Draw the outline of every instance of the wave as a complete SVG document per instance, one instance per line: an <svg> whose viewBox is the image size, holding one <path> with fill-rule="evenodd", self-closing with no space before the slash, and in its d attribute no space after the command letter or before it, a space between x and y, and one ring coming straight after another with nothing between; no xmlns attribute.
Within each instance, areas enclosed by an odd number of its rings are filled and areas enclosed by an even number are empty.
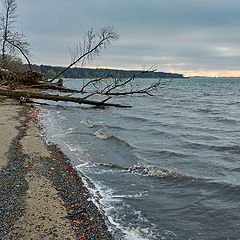
<svg viewBox="0 0 240 240"><path fill-rule="evenodd" d="M136 195L118 195L116 191L104 185L89 178L82 174L80 169L79 173L82 178L84 185L89 191L91 195L89 199L95 204L102 214L103 213L106 218L106 223L108 227L109 231L120 237L117 239L135 240L143 240L158 239L154 235L153 231L157 228L154 224L141 226L142 225L132 226L128 223L127 227L124 222L119 217L119 203L122 210L123 203L122 199L126 197L129 198L139 198L145 193L140 193ZM141 211L137 211L129 205L124 204L124 208L128 208L128 213L131 213L136 221L136 218L140 222L144 221L145 223L149 221L143 217ZM86 166L86 164L83 164L79 166Z"/></svg>
<svg viewBox="0 0 240 240"><path fill-rule="evenodd" d="M221 178L213 178L205 176L198 177L194 176L189 176L172 171L166 170L153 165L134 165L129 167L125 167L114 164L100 163L92 162L88 162L75 167L81 171L81 167L100 166L114 170L126 171L127 172L145 177L151 177L159 179L169 179L182 180L186 182L183 184L189 184L191 185L194 181L194 185L197 189L198 187L207 189L211 188L215 189L215 195L219 194L229 199L232 195L232 200L239 196L240 185L236 182ZM139 195L125 196L126 197L140 197L146 193L143 192ZM240 168L236 168L231 170L231 172L240 172ZM124 196L120 196L120 197L124 197Z"/></svg>
<svg viewBox="0 0 240 240"><path fill-rule="evenodd" d="M97 126L98 126L98 124L94 122L90 119L83 119L80 123L89 128L93 128Z"/></svg>
<svg viewBox="0 0 240 240"><path fill-rule="evenodd" d="M197 112L210 113L218 113L218 111L212 109L206 108L201 108L194 110Z"/></svg>
<svg viewBox="0 0 240 240"><path fill-rule="evenodd" d="M126 129L125 129L119 126L109 125L104 125L108 128L113 129L124 130L128 130Z"/></svg>
<svg viewBox="0 0 240 240"><path fill-rule="evenodd" d="M156 156L156 155L158 156L167 155L169 157L179 157L186 158L190 156L183 153L174 151L164 150L160 150L162 151L159 151L153 154Z"/></svg>
<svg viewBox="0 0 240 240"><path fill-rule="evenodd" d="M231 101L233 102L226 103L224 104L232 106L233 105L239 105L240 103L239 101Z"/></svg>
<svg viewBox="0 0 240 240"><path fill-rule="evenodd" d="M219 136L208 133L207 134L201 133L184 133L183 132L182 137L189 138L193 138L201 140L209 141L210 140L217 140L217 141L221 140L221 136L220 138Z"/></svg>
<svg viewBox="0 0 240 240"><path fill-rule="evenodd" d="M101 129L93 133L94 136L100 139L105 140L111 139L128 147L132 148L132 147L129 143L124 140L120 139L115 136L108 134L103 130L105 129Z"/></svg>
<svg viewBox="0 0 240 240"><path fill-rule="evenodd" d="M101 130L96 131L93 135L100 139L105 139L103 140L109 139L114 137L111 135L109 135L106 133L105 132L103 129L99 129Z"/></svg>
<svg viewBox="0 0 240 240"><path fill-rule="evenodd" d="M230 152L235 154L239 154L240 152L240 146L238 145L229 145L227 146L223 145L219 146L213 145L209 145L201 143L196 143L190 142L192 143L188 143L188 146L195 149L199 149L203 150L201 149L211 150L219 152Z"/></svg>
<svg viewBox="0 0 240 240"><path fill-rule="evenodd" d="M178 178L185 179L193 179L193 177L186 176L181 174L164 169L162 169L156 166L152 165L135 165L128 167L124 167L116 164L102 163L92 162L88 162L88 165L96 165L105 167L113 169L117 169L127 171L136 174L140 174L144 176L149 176L159 178L175 178L180 179ZM80 165L76 167L79 168L83 165ZM86 164L84 165L85 167L86 165Z"/></svg>
<svg viewBox="0 0 240 240"><path fill-rule="evenodd" d="M130 167L129 166L128 170L134 173L138 173L154 177L159 178L179 178L190 179L192 178L175 172L174 172L159 168L159 167L152 165L146 165L148 166L140 165L134 165Z"/></svg>
<svg viewBox="0 0 240 240"><path fill-rule="evenodd" d="M240 168L235 168L230 171L232 172L240 172Z"/></svg>
<svg viewBox="0 0 240 240"><path fill-rule="evenodd" d="M212 119L218 122L224 123L235 124L239 124L239 120L237 119L232 118L228 117L215 117Z"/></svg>
<svg viewBox="0 0 240 240"><path fill-rule="evenodd" d="M125 118L128 118L126 119L131 120L139 122L149 122L149 120L145 118L133 116L125 116Z"/></svg>
<svg viewBox="0 0 240 240"><path fill-rule="evenodd" d="M210 149L217 151L221 151L219 152L224 151L222 152L227 151L231 151L232 153L239 154L240 152L240 146L238 145L234 145L232 146L210 146Z"/></svg>
<svg viewBox="0 0 240 240"><path fill-rule="evenodd" d="M116 221L110 216L108 216L108 219L111 224L121 231L124 235L124 239L127 240L145 240L156 239L151 230L151 229L144 227L146 228L141 228L140 226L136 227L128 226L129 227L124 226ZM152 238L149 238L150 237Z"/></svg>

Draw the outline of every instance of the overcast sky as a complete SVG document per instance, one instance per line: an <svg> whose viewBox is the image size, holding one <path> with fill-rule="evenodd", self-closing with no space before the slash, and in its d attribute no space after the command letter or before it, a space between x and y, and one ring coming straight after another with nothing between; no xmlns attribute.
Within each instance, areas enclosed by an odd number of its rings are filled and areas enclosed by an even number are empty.
<svg viewBox="0 0 240 240"><path fill-rule="evenodd" d="M104 52L88 66L127 69L141 69L143 65L149 67L155 64L159 71L176 72L188 75L197 75L201 74L213 76L218 75L240 75L240 0L86 0L17 0L18 6L18 15L17 30L26 34L32 46L32 61L37 64L66 65L70 62L69 48L74 47L79 41L84 33L91 28L98 29L106 25L112 25L121 37L111 47Z"/></svg>

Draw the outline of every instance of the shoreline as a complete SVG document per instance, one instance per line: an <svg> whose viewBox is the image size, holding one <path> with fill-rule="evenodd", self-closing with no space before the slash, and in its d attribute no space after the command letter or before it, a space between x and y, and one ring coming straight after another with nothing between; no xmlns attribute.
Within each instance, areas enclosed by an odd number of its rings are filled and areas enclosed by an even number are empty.
<svg viewBox="0 0 240 240"><path fill-rule="evenodd" d="M81 175L76 169L72 167L71 162L58 146L53 143L46 144L40 135L37 123L37 108L31 105L19 105L17 101L9 100L10 99L0 102L1 116L0 120L1 132L5 133L5 143L4 147L0 148L0 168L0 220L1 226L0 235L0 239L90 239L113 239L113 237L108 231L105 218L91 200L91 195L86 188L82 180ZM5 111L10 101L14 107L8 111L12 112L4 118ZM7 145L9 149L6 154Z"/></svg>

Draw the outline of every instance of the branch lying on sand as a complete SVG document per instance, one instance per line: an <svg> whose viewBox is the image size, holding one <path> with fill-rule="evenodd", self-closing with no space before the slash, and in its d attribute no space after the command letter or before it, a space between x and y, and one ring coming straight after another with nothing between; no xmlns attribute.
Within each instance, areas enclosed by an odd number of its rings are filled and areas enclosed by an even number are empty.
<svg viewBox="0 0 240 240"><path fill-rule="evenodd" d="M87 100L82 98L77 97L63 96L56 95L43 93L39 93L27 91L11 90L0 89L0 95L8 96L13 97L20 99L22 97L26 98L27 101L30 98L42 99L56 101L64 101L73 102L81 104L85 104L99 106L112 106L122 108L129 108L132 106L126 106L118 104L106 103L107 100L109 100L109 98L100 102L98 101Z"/></svg>

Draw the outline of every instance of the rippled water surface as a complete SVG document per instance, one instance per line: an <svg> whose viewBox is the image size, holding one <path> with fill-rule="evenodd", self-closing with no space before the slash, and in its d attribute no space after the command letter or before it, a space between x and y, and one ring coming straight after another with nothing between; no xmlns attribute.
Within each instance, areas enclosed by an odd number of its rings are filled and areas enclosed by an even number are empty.
<svg viewBox="0 0 240 240"><path fill-rule="evenodd" d="M57 104L41 107L42 122L46 129L45 133L48 140L58 143L69 156L76 167L95 184L95 188L90 190L95 198L101 195L100 206L110 221L110 227L117 239L240 239L240 118L240 79L223 78L219 79L209 78L179 79L165 80L165 85L155 97L143 96L131 96L117 97L111 101L130 105L134 108L121 109L110 107L104 109L78 105L69 103ZM65 86L76 88L81 86L81 80L65 80ZM139 81L144 85L152 81L148 79Z"/></svg>

